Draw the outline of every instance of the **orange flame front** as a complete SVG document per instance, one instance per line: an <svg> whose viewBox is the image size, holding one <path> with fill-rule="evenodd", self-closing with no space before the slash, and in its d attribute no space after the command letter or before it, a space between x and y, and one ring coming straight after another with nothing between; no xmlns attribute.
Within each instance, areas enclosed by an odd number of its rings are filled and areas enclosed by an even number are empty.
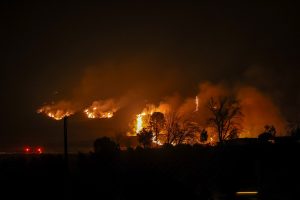
<svg viewBox="0 0 300 200"><path fill-rule="evenodd" d="M43 106L42 108L38 109L37 113L43 113L47 115L47 116L56 120L60 120L63 119L63 118L71 115L74 114L74 111L70 109L57 109L52 106Z"/></svg>
<svg viewBox="0 0 300 200"><path fill-rule="evenodd" d="M84 112L87 116L89 118L112 118L113 116L113 112L107 111L109 112L103 112L98 110L97 107L91 107L93 108L88 108L84 110Z"/></svg>
<svg viewBox="0 0 300 200"><path fill-rule="evenodd" d="M115 112L117 112L118 108L114 101L112 100L107 100L105 101L94 101L91 106L85 109L84 112L88 118L111 118L113 117Z"/></svg>

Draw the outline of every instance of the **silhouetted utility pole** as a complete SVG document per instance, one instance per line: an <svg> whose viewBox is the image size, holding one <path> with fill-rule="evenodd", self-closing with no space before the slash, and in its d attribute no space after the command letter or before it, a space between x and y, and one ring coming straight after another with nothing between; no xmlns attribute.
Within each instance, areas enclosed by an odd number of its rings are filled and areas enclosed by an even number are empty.
<svg viewBox="0 0 300 200"><path fill-rule="evenodd" d="M68 154L68 136L67 131L68 123L67 125L68 119L68 118L66 115L63 119L64 127L64 197L65 199L69 199L70 197L70 188L69 175L69 171Z"/></svg>
<svg viewBox="0 0 300 200"><path fill-rule="evenodd" d="M67 124L68 118L66 115L64 118L64 159L65 163L66 173L68 173L68 143L67 128Z"/></svg>

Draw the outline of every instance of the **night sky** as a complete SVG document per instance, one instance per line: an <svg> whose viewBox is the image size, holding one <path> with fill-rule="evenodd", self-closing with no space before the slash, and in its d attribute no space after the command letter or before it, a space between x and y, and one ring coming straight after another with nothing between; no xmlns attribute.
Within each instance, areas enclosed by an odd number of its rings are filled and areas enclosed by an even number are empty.
<svg viewBox="0 0 300 200"><path fill-rule="evenodd" d="M133 1L101 1L97 3L89 1L61 3L61 1L4 1L0 2L1 24L1 104L0 151L15 151L25 145L41 145L50 151L61 151L63 142L62 121L56 121L35 112L43 104L65 100L88 106L95 100L112 98L125 99L126 105L111 119L86 119L80 112L69 119L69 131L71 147L74 151L91 147L93 139L105 135L113 135L117 132L126 131L129 118L140 112L146 103L159 103L164 97L176 94L183 97L194 97L198 92L199 84L208 81L215 84L225 84L230 87L238 85L249 85L256 88L272 99L286 120L299 121L300 96L299 39L299 25L297 6L288 1L274 2L252 1L217 3L210 1L202 1L198 4L191 1L160 3Z"/></svg>

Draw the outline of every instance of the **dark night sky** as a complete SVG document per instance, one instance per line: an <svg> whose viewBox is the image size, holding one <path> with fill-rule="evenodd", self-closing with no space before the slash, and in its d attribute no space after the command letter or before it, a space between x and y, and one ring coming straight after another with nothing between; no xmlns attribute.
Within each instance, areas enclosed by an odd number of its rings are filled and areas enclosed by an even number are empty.
<svg viewBox="0 0 300 200"><path fill-rule="evenodd" d="M224 82L231 84L247 84L255 86L271 97L287 119L299 120L300 96L299 69L299 26L297 6L288 1L275 2L253 1L239 3L232 1L220 4L212 1L202 1L198 4L187 1L167 3L148 3L116 1L82 2L71 1L67 4L56 1L8 1L1 1L1 84L1 104L0 151L12 151L24 145L43 145L49 149L59 150L62 140L62 122L54 121L36 113L37 108L46 102L56 101L65 99L90 103L94 99L119 98L129 93L137 96L135 100L157 102L163 97L176 92L183 96L192 96L197 93L198 84L203 81ZM88 120L79 115L70 122L71 142L74 148L91 145L91 141L95 138L116 131L111 129L112 124L122 122L121 116L108 120Z"/></svg>

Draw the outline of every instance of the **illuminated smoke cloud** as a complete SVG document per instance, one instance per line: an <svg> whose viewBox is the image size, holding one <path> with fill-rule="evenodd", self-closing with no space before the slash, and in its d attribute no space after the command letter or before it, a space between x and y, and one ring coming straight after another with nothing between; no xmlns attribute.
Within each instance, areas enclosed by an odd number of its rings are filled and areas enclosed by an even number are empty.
<svg viewBox="0 0 300 200"><path fill-rule="evenodd" d="M207 120L210 115L210 112L207 108L207 103L211 97L218 98L223 96L234 95L240 102L244 117L241 123L243 128L239 137L256 137L263 132L265 125L270 124L274 125L276 127L278 135L283 135L286 125L286 121L280 112L279 108L274 103L271 98L264 94L256 88L242 85L232 87L228 87L224 84L213 84L209 82L205 82L199 85L199 92L197 95L197 99L191 97L191 98L182 99L177 95L165 98L165 100L161 102L160 106L162 105L169 110L171 109L176 112L183 119L198 123L201 127L205 127L211 130L207 126ZM145 113L146 109L141 113Z"/></svg>
<svg viewBox="0 0 300 200"><path fill-rule="evenodd" d="M270 124L274 125L277 131L277 135L283 135L286 124L286 120L282 116L278 107L272 102L271 98L265 95L261 92L255 88L251 87L240 87L237 92L237 96L240 100L242 109L244 116L243 124L244 130L241 135L241 137L256 137L263 132L265 125Z"/></svg>

